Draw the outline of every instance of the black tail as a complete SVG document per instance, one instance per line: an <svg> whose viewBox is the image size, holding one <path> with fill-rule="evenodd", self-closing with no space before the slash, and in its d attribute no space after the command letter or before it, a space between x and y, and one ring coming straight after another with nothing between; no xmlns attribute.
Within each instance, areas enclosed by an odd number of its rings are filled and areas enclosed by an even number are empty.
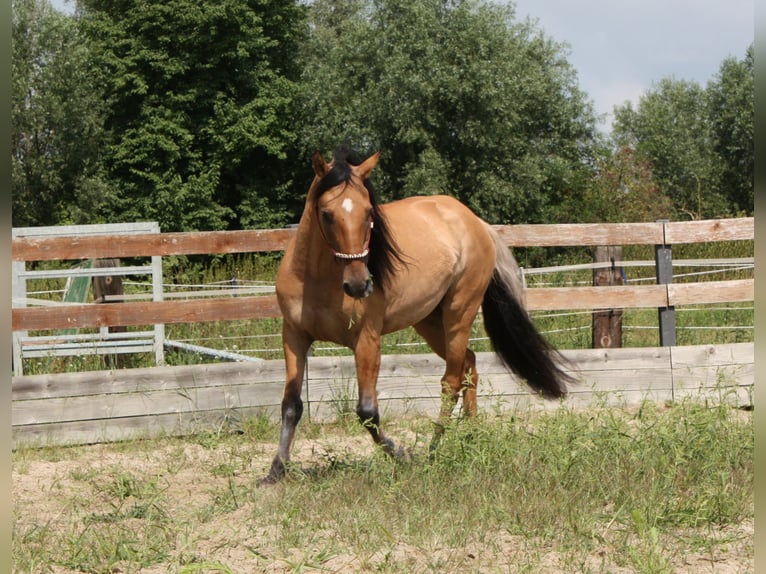
<svg viewBox="0 0 766 574"><path fill-rule="evenodd" d="M559 354L553 347L536 329L521 302L514 295L514 289L496 270L483 298L483 316L485 328L494 350L510 370L524 379L530 387L547 398L559 398L565 396L567 383L574 382L573 378L563 371L558 362L561 358Z"/></svg>

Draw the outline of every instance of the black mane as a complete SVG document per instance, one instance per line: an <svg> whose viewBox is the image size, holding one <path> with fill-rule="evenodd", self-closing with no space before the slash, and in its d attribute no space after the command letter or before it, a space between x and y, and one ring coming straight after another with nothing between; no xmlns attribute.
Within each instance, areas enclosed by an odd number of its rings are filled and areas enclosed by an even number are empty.
<svg viewBox="0 0 766 574"><path fill-rule="evenodd" d="M391 278L395 272L397 263L406 265L405 257L401 252L390 232L387 220L381 211L372 184L368 178L364 182L371 203L374 223L370 240L369 253L367 265L375 283L383 290L390 284ZM350 183L352 173L351 166L357 166L363 161L355 150L345 147L339 147L333 153L333 166L330 170L320 181L315 191L313 201L317 201L326 191L339 185Z"/></svg>
<svg viewBox="0 0 766 574"><path fill-rule="evenodd" d="M334 151L333 158L333 166L330 170L320 181L315 191L317 201L324 192L339 185L350 183L351 175L351 166L359 165L362 161L358 154L355 150L343 147L339 147ZM370 195L370 201L375 204L374 196L371 183L367 179L364 183Z"/></svg>

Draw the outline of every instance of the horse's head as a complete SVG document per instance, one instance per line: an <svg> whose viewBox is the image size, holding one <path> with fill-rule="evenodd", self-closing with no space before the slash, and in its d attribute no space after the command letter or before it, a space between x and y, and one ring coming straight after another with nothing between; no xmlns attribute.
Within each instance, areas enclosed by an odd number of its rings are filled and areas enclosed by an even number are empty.
<svg viewBox="0 0 766 574"><path fill-rule="evenodd" d="M375 202L367 179L378 162L379 152L358 164L350 161L347 153L336 153L331 163L327 163L321 153L317 152L313 157L315 176L309 196L314 200L316 222L323 237L337 260L344 265L342 287L349 296L359 299L369 296L373 290L372 277L367 265L376 217Z"/></svg>

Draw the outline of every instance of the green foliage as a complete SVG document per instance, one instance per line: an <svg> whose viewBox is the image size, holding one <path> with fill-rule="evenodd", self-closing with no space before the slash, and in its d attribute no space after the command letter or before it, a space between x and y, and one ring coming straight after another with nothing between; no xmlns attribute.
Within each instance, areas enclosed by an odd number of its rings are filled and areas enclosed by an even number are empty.
<svg viewBox="0 0 766 574"><path fill-rule="evenodd" d="M99 208L113 200L113 190L106 182L101 166L105 106L92 71L93 63L88 43L73 19L55 11L48 0L12 0L12 104L11 108L12 188L13 226L37 226L104 221L96 218Z"/></svg>
<svg viewBox="0 0 766 574"><path fill-rule="evenodd" d="M618 146L634 149L641 160L648 161L663 194L672 199L676 213L697 219L749 214L753 213L753 139L754 97L753 52L751 45L744 60L725 59L716 78L705 89L695 82L664 78L641 98L636 109L629 103L616 109L612 137Z"/></svg>
<svg viewBox="0 0 766 574"><path fill-rule="evenodd" d="M110 221L148 219L159 221L163 231L228 229L246 226L277 226L284 220L282 191L289 178L283 163L293 138L290 107L297 88L294 80L297 71L291 55L301 37L303 8L292 0L246 1L231 0L201 4L187 0L162 1L142 0L120 2L85 0L82 25L93 42L99 66L103 69L105 97L109 104L107 122L112 138L107 164L110 176L120 190L120 199L108 211Z"/></svg>
<svg viewBox="0 0 766 574"><path fill-rule="evenodd" d="M312 34L302 52L306 127L302 140L325 151L344 140L365 150L383 150L376 181L382 196L391 199L418 194L449 193L459 198L492 222L542 221L551 219L551 206L557 205L571 188L581 187L590 170L586 167L595 133L593 112L576 83L575 73L564 57L563 48L530 24L516 22L510 6L474 0L408 2L401 0L339 2L320 0L311 5Z"/></svg>
<svg viewBox="0 0 766 574"><path fill-rule="evenodd" d="M754 94L754 52L752 43L743 60L739 61L734 58L727 58L721 65L718 75L708 87L708 105L714 139L714 151L721 161L720 183L732 213L753 214L754 196Z"/></svg>
<svg viewBox="0 0 766 574"><path fill-rule="evenodd" d="M567 213L570 222L578 223L655 221L664 218L672 218L673 208L670 198L662 193L658 184L655 180L649 162L638 158L633 148L625 147L620 149L605 151L596 161L596 172L587 186L583 195L569 197L563 204L563 211Z"/></svg>
<svg viewBox="0 0 766 574"><path fill-rule="evenodd" d="M715 186L716 173L713 154L710 145L711 137L709 125L705 120L704 91L697 83L665 78L651 91L643 95L635 111L630 103L617 110L615 117L615 136L620 144L636 149L640 157L650 161L654 174L664 193L672 199L677 210L696 219L721 213L725 206Z"/></svg>
<svg viewBox="0 0 766 574"><path fill-rule="evenodd" d="M202 4L188 0L79 0L74 17L53 11L48 0L13 0L12 112L13 222L15 226L157 220L164 231L281 227L299 216L311 177L310 156L317 148L327 154L340 143L383 154L374 180L384 201L419 194L449 193L493 223L645 220L666 214L670 199L674 218L749 215L753 210L753 48L740 60L728 57L707 87L673 78L662 79L636 105L619 106L610 140L597 132L593 108L567 59L566 49L533 23L516 19L513 5L492 0L324 0L226 0Z"/></svg>

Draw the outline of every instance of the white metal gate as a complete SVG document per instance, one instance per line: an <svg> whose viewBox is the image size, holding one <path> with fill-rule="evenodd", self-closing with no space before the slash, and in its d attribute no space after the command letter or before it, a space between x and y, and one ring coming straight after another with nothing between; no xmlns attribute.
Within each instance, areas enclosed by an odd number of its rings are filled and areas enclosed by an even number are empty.
<svg viewBox="0 0 766 574"><path fill-rule="evenodd" d="M96 333L80 333L74 329L49 335L30 335L28 331L13 332L13 369L16 376L23 375L23 359L37 357L154 352L157 366L164 363L164 324L155 324L151 330L110 333L108 327L103 327ZM30 279L63 278L70 280L79 277L147 275L151 276L152 300L160 302L163 298L162 260L160 256L152 256L150 265L107 267L96 268L83 264L67 269L27 269L27 261L12 261L12 307L17 308L35 305L67 305L66 301L54 301L49 298L28 297L27 283ZM137 222L132 223L12 228L12 238L40 238L70 236L129 235L160 233L159 223L155 222Z"/></svg>

